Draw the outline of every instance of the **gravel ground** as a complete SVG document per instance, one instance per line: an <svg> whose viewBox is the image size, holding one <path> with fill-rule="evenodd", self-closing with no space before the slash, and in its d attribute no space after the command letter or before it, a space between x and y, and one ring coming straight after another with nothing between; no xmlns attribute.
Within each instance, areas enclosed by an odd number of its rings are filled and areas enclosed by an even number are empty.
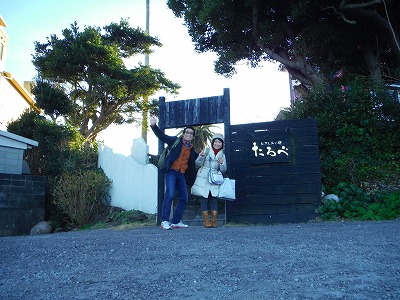
<svg viewBox="0 0 400 300"><path fill-rule="evenodd" d="M70 232L45 235L0 237L0 299L221 299L400 299L400 220L379 222L327 222L262 226L224 226L212 230L197 226L166 231L154 226L125 230L108 229Z"/></svg>

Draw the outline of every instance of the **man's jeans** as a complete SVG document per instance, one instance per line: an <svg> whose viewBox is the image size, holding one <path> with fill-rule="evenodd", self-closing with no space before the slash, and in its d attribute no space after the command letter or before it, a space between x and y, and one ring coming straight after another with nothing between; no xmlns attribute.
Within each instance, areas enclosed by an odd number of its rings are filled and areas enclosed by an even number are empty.
<svg viewBox="0 0 400 300"><path fill-rule="evenodd" d="M178 171L172 169L165 173L164 172L165 183L166 189L162 209L161 221L169 221L171 210L171 204L173 201L176 189L178 193L178 203L173 216L171 223L176 224L180 222L187 204L188 202L188 194L187 190L186 181L184 175Z"/></svg>

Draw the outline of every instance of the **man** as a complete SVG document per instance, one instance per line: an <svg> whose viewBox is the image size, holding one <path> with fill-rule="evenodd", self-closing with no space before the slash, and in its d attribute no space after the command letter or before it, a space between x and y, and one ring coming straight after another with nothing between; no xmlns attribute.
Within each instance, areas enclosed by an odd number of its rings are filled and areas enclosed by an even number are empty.
<svg viewBox="0 0 400 300"><path fill-rule="evenodd" d="M176 146L172 148L168 157L166 157L164 167L163 169L166 189L164 199L162 206L161 223L161 227L166 230L169 230L173 228L187 228L188 226L181 221L185 209L188 202L188 194L187 185L192 186L196 177L195 168L195 161L198 156L193 147L192 140L194 139L195 131L193 127L186 127L183 132L183 136L181 137L179 142ZM156 136L163 142L170 146L173 145L177 138L176 136L169 136L163 133L156 124L157 120L155 117L150 117L150 126ZM171 222L169 220L171 210L171 206L176 189L178 193L178 203L174 212Z"/></svg>

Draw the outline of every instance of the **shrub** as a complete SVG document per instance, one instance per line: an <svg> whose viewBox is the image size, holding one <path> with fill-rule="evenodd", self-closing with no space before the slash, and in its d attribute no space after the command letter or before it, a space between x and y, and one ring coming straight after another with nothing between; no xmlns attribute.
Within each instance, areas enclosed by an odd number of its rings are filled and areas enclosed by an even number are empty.
<svg viewBox="0 0 400 300"><path fill-rule="evenodd" d="M340 200L337 202L333 200L323 200L323 204L319 207L319 211L323 220L353 219L360 220L383 220L396 219L400 214L400 191L396 190L392 191L366 193L360 188L352 184L341 183L333 189L333 192L338 195Z"/></svg>
<svg viewBox="0 0 400 300"><path fill-rule="evenodd" d="M349 83L350 88L343 93L339 86L335 86L330 90L320 90L316 89L303 98L298 100L290 111L286 113L286 119L307 118L316 118L318 125L319 145L322 179L324 185L330 190L341 182L348 182L360 186L367 185L377 191L376 187L383 185L395 187L400 187L400 139L400 133L398 125L400 121L400 104L394 97L390 97L385 87L377 85L367 79L356 78Z"/></svg>
<svg viewBox="0 0 400 300"><path fill-rule="evenodd" d="M57 176L66 171L68 172L85 169L97 169L97 144L88 143L82 135L77 130L66 125L58 125L38 115L32 111L25 111L19 118L19 119L8 124L8 131L39 142L39 146L26 150L25 155L31 170L31 174L45 176Z"/></svg>
<svg viewBox="0 0 400 300"><path fill-rule="evenodd" d="M140 211L136 210L132 210L126 211L121 209L115 208L114 208L108 213L106 222L108 223L115 224L129 224L137 222L143 222L148 220L148 215Z"/></svg>
<svg viewBox="0 0 400 300"><path fill-rule="evenodd" d="M102 213L105 205L109 204L109 189L111 185L111 181L106 176L102 170L98 169L99 170L88 170L72 172L66 172L51 181L51 193L54 200L54 205L67 215L73 225L80 227L94 220L97 215Z"/></svg>
<svg viewBox="0 0 400 300"><path fill-rule="evenodd" d="M60 125L46 119L35 112L27 110L15 121L8 123L8 131L39 142L39 146L25 151L25 157L30 167L31 174L34 175L46 176L46 180L49 182L55 181L51 179L66 173L76 172L80 170L96 170L98 161L97 144L87 142L83 136L75 129L67 125ZM45 220L51 220L55 226L64 227L65 214L54 205L54 200L51 193L50 184L46 184L46 195Z"/></svg>

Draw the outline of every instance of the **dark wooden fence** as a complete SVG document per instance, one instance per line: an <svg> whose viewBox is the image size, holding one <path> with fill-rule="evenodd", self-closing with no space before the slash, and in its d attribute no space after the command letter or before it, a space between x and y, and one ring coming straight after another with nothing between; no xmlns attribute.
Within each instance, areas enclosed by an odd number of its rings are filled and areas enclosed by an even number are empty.
<svg viewBox="0 0 400 300"><path fill-rule="evenodd" d="M316 121L312 119L303 119L250 124L234 125L230 126L231 135L229 137L230 146L229 157L229 175L236 180L236 201L227 203L227 221L238 223L260 223L264 224L279 223L303 222L315 219L317 207L321 204L321 182L317 127Z"/></svg>
<svg viewBox="0 0 400 300"><path fill-rule="evenodd" d="M228 166L227 176L236 179L236 187L237 201L227 203L226 218L227 222L262 224L301 222L312 220L316 218L316 209L320 203L321 185L317 129L316 121L311 119L235 125L230 125L230 100L229 89L225 88L222 96L207 97L177 101L166 102L164 97L159 98L159 127L162 129L222 123L224 124L225 150ZM158 215L161 215L161 210L164 192L164 182L163 173L159 172L158 185ZM159 146L159 154L165 145L160 141Z"/></svg>

